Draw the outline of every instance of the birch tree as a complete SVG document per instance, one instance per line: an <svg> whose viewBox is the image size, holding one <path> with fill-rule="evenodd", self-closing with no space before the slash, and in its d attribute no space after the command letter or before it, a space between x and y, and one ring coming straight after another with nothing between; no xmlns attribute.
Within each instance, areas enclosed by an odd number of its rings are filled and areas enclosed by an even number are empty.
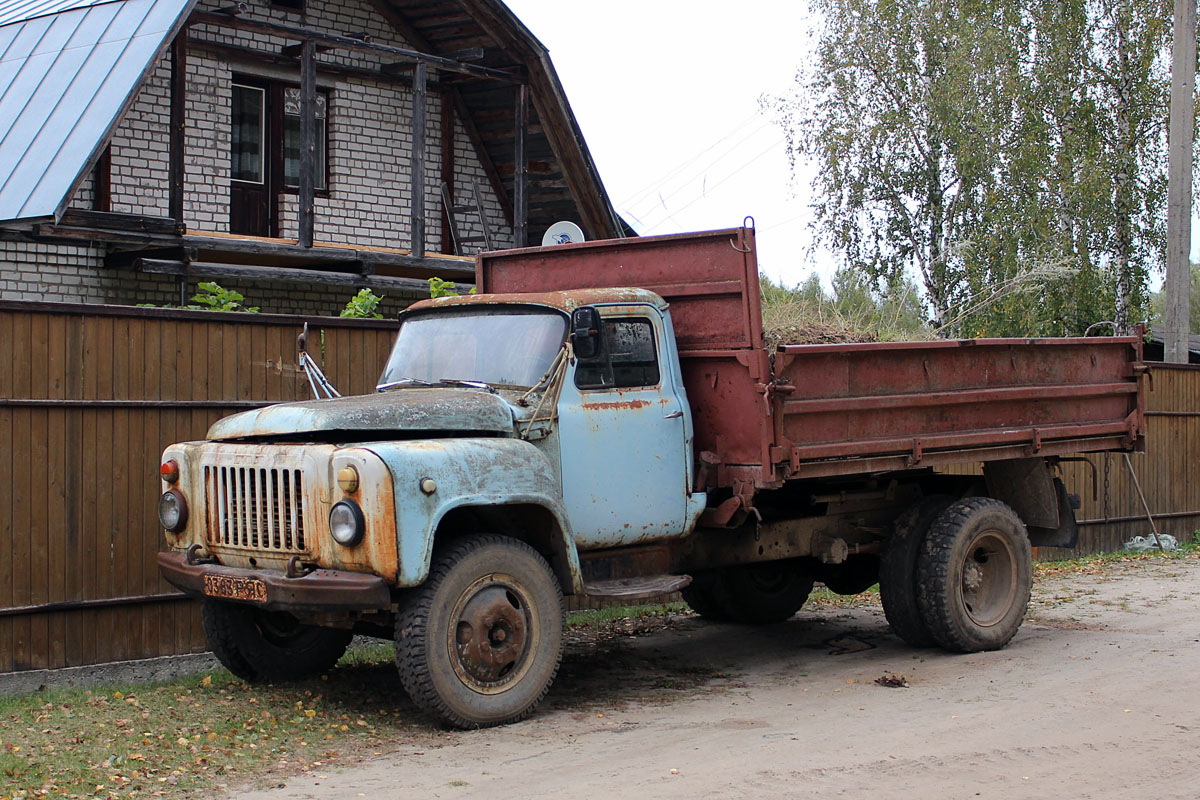
<svg viewBox="0 0 1200 800"><path fill-rule="evenodd" d="M775 113L787 135L791 157L815 161L815 233L851 267L878 281L909 271L920 277L934 325L953 335L1080 333L1090 322L1114 318L1124 328L1143 311L1147 274L1162 264L1165 171L1166 63L1170 15L1160 0L917 0L813 0L823 20L811 65L798 76L795 93L775 101Z"/></svg>

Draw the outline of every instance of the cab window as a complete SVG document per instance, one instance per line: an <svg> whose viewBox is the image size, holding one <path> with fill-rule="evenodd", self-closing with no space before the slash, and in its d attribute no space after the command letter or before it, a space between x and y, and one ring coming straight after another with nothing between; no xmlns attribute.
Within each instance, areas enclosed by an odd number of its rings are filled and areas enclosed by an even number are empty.
<svg viewBox="0 0 1200 800"><path fill-rule="evenodd" d="M578 389L601 389L647 387L659 384L659 370L653 325L648 318L619 318L605 320L602 325L602 337L601 346L596 357L586 360L580 359L576 371L575 382Z"/></svg>

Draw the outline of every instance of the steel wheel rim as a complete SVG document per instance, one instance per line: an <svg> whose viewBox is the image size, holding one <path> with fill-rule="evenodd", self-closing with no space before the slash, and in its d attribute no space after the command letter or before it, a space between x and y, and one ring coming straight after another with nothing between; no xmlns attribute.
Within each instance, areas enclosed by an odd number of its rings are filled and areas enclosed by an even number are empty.
<svg viewBox="0 0 1200 800"><path fill-rule="evenodd" d="M999 624L1006 618L1014 603L1018 584L1016 555L1008 538L995 529L978 533L967 546L960 568L958 586L959 598L966 613L973 623L981 627L989 627Z"/></svg>
<svg viewBox="0 0 1200 800"><path fill-rule="evenodd" d="M492 574L478 579L463 591L450 615L447 633L447 647L454 672L465 686L481 694L499 694L520 681L532 666L534 659L530 657L537 641L537 613L529 598L529 591L517 580L510 575Z"/></svg>

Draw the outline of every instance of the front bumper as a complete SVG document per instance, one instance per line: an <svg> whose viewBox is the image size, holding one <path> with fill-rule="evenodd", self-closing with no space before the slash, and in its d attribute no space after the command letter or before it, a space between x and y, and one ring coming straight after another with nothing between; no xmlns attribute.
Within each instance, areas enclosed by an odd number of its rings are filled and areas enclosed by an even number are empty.
<svg viewBox="0 0 1200 800"><path fill-rule="evenodd" d="M292 578L277 572L229 567L213 564L189 564L183 552L161 552L157 555L160 572L166 580L187 594L245 603L269 610L288 611L342 611L391 609L391 595L389 587L383 578L374 575L338 570L318 569L300 577ZM214 594L215 587L235 585L250 585L255 590L240 597L231 597L227 594Z"/></svg>

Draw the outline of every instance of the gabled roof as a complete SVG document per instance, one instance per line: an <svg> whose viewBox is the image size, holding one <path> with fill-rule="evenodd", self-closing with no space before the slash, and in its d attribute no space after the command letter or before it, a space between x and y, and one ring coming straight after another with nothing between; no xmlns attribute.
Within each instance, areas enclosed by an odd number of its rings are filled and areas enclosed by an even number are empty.
<svg viewBox="0 0 1200 800"><path fill-rule="evenodd" d="M530 192L529 219L530 245L539 244L542 232L557 220L572 219L582 224L589 238L612 238L636 235L613 208L553 66L549 52L501 0L369 0L415 47L431 54L447 56L466 49L483 48L484 58L474 63L493 68L522 70L528 77L533 108L527 142ZM511 197L514 165L515 97L513 87L475 80L457 89L474 118L489 158L496 166L507 192Z"/></svg>
<svg viewBox="0 0 1200 800"><path fill-rule="evenodd" d="M196 0L0 0L0 222L61 217L78 185L91 170L162 49L186 22ZM527 135L529 236L532 244L552 222L571 218L583 224L589 238L609 238L633 233L614 211L545 49L500 0L368 0L418 51L451 57L466 48L484 48L481 65L519 69L529 80L532 111ZM460 110L506 205L513 196L515 167L515 86L497 81L465 81L455 87Z"/></svg>
<svg viewBox="0 0 1200 800"><path fill-rule="evenodd" d="M61 216L78 184L90 170L162 48L180 28L196 0L118 0L98 3L85 0L8 0L0 10L0 74L0 220L34 219Z"/></svg>

